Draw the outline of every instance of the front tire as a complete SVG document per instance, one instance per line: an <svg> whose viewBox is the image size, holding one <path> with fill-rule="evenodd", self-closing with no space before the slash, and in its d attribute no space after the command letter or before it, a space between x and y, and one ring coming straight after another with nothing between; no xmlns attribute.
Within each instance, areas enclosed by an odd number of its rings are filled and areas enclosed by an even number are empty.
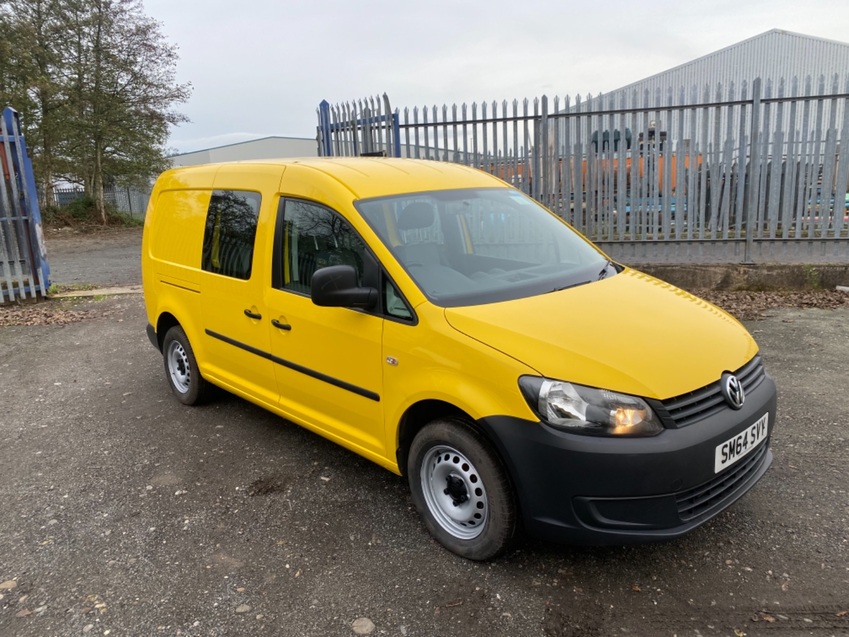
<svg viewBox="0 0 849 637"><path fill-rule="evenodd" d="M508 549L516 533L517 521L516 506L512 488L502 463L483 436L469 425L461 421L445 419L432 422L424 427L415 437L409 450L407 473L414 503L431 535L447 549L465 558L480 561L493 559Z"/></svg>
<svg viewBox="0 0 849 637"><path fill-rule="evenodd" d="M174 326L167 331L164 339L162 348L166 377L174 394L180 402L186 405L198 405L208 400L211 393L211 387L202 376L199 370L194 353L183 329L179 326Z"/></svg>

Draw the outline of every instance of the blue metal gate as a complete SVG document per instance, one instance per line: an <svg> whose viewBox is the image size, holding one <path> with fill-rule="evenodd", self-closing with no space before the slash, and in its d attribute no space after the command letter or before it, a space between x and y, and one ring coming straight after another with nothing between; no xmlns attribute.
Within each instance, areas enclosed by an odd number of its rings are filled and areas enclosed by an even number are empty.
<svg viewBox="0 0 849 637"><path fill-rule="evenodd" d="M381 99L368 99L336 106L332 106L325 100L320 103L318 111L319 123L318 132L319 152L320 156L380 156L401 157L400 130L398 113L391 110L388 97L385 93Z"/></svg>
<svg viewBox="0 0 849 637"><path fill-rule="evenodd" d="M0 182L0 303L46 296L49 285L49 270L43 238L40 213L32 166L21 130L19 114L8 106L3 112L0 122L0 167L2 171Z"/></svg>

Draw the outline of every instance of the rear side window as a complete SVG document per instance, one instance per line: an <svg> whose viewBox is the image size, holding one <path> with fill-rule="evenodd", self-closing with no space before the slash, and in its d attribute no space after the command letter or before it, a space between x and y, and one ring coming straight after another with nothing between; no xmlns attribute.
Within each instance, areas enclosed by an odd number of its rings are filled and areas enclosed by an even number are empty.
<svg viewBox="0 0 849 637"><path fill-rule="evenodd" d="M207 214L203 247L202 269L214 273L245 280L250 279L258 216L262 196L255 192L228 190L215 190L212 195Z"/></svg>

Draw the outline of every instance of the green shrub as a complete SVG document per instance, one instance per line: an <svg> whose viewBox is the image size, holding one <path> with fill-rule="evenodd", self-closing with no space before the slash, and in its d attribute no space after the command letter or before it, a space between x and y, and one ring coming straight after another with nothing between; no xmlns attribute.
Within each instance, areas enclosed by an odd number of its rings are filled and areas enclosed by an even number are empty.
<svg viewBox="0 0 849 637"><path fill-rule="evenodd" d="M99 216L96 209L96 203L94 198L88 195L84 195L63 207L63 210L74 219L81 221L91 221L96 222L100 220Z"/></svg>

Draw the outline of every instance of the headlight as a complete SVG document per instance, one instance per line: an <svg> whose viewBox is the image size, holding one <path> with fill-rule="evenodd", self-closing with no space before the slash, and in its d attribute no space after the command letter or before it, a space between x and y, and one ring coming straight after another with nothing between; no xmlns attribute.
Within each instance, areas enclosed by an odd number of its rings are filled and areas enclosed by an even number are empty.
<svg viewBox="0 0 849 637"><path fill-rule="evenodd" d="M530 406L544 422L562 430L581 434L611 436L651 436L663 431L663 426L648 404L642 398L560 381L523 375L519 380L519 384Z"/></svg>

